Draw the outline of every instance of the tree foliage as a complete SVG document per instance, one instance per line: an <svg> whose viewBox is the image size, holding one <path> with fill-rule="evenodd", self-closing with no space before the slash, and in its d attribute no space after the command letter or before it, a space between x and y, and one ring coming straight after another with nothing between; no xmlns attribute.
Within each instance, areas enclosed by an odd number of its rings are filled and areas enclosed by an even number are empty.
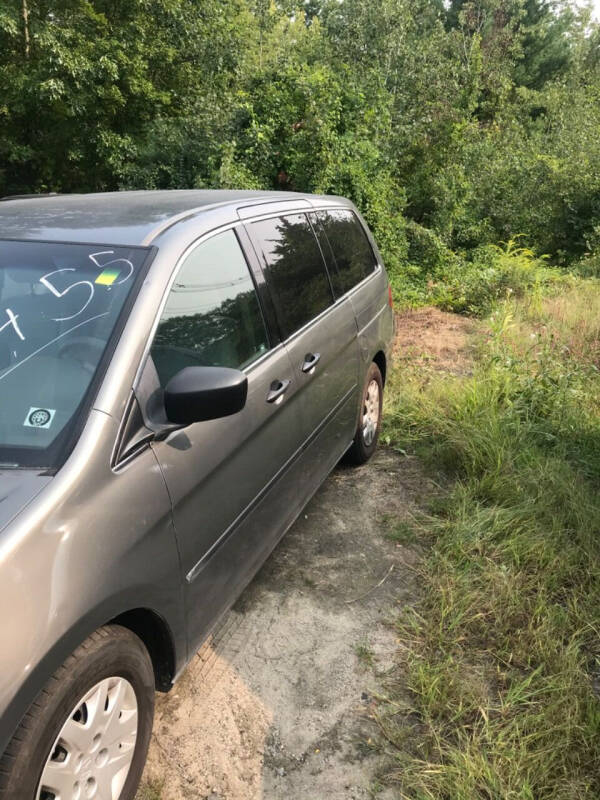
<svg viewBox="0 0 600 800"><path fill-rule="evenodd" d="M92 191L123 188L258 187L344 194L355 200L375 230L392 272L414 286L427 284L436 268L426 252L450 264L475 262L482 248L521 234L529 246L567 264L596 248L600 236L600 33L588 10L562 0L454 0L448 5L435 0L154 0L4 0L0 13L0 194L45 191Z"/></svg>

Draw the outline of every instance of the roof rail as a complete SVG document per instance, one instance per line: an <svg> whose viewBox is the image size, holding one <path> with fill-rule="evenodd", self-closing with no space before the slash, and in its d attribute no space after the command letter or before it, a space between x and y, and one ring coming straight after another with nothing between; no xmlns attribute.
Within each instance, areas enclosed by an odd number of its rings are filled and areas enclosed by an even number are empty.
<svg viewBox="0 0 600 800"><path fill-rule="evenodd" d="M49 193L37 193L23 194L9 195L0 197L0 202L5 201L17 200L39 198L43 198L56 196L59 194L56 192L51 192Z"/></svg>

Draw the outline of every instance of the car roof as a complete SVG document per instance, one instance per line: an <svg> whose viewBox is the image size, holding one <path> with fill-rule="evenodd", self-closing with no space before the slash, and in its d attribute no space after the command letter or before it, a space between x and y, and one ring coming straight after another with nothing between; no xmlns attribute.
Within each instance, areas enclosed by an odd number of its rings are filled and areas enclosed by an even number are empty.
<svg viewBox="0 0 600 800"><path fill-rule="evenodd" d="M78 242L106 244L144 245L155 241L160 234L179 220L187 219L211 208L231 206L235 209L247 205L281 201L304 201L310 207L317 199L330 200L335 198L293 192L249 190L150 190L116 192L61 195L35 195L3 198L0 204L0 238Z"/></svg>

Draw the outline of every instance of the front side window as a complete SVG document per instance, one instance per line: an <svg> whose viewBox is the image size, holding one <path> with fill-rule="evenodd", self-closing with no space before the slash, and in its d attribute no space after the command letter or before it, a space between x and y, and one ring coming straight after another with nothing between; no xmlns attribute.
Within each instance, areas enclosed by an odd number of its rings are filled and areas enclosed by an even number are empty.
<svg viewBox="0 0 600 800"><path fill-rule="evenodd" d="M257 294L246 261L234 232L229 230L202 243L189 254L182 265L169 294L151 350L151 354L163 388L179 370L191 366L223 366L242 369L268 350L267 334Z"/></svg>
<svg viewBox="0 0 600 800"><path fill-rule="evenodd" d="M251 223L251 234L259 249L267 281L273 295L279 323L285 339L327 308L333 303L333 296L327 272L319 246L307 217L302 213Z"/></svg>
<svg viewBox="0 0 600 800"><path fill-rule="evenodd" d="M72 431L80 408L96 374L102 357L117 325L121 312L148 255L149 249L45 242L2 240L0 244L0 465L19 467L53 467L58 465L65 441Z"/></svg>
<svg viewBox="0 0 600 800"><path fill-rule="evenodd" d="M316 212L315 216L318 221L316 227L319 232L322 246L326 251L323 235L330 248L337 266L337 270L333 276L334 287L338 296L347 292L373 272L377 264L373 251L363 228L355 214L351 210L338 209Z"/></svg>

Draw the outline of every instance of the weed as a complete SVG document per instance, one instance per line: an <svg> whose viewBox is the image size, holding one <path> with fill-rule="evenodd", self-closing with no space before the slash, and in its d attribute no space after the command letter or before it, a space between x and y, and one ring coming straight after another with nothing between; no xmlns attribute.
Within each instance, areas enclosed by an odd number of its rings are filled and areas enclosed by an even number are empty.
<svg viewBox="0 0 600 800"><path fill-rule="evenodd" d="M307 587L312 589L316 588L317 584L315 580L305 573L302 573L302 580L303 582Z"/></svg>
<svg viewBox="0 0 600 800"><path fill-rule="evenodd" d="M385 534L386 538L393 542L407 546L415 543L418 538L414 522L403 520L395 520L388 528Z"/></svg>
<svg viewBox="0 0 600 800"><path fill-rule="evenodd" d="M415 259L415 263L408 264L400 275L392 274L395 298L398 306L434 305L444 310L476 316L488 315L499 301L527 296L531 303L553 290L560 290L577 282L575 277L561 270L548 266L544 258L537 257L533 251L521 245L517 236L501 246L489 245L477 248L468 258L447 249L433 233L414 225L408 229L410 244L407 257Z"/></svg>
<svg viewBox="0 0 600 800"><path fill-rule="evenodd" d="M369 644L365 642L361 642L355 646L355 651L358 658L361 663L366 667L372 668L374 664L374 653Z"/></svg>
<svg viewBox="0 0 600 800"><path fill-rule="evenodd" d="M153 780L146 780L141 785L136 795L136 800L161 800L162 796L162 791L164 787L163 781Z"/></svg>

